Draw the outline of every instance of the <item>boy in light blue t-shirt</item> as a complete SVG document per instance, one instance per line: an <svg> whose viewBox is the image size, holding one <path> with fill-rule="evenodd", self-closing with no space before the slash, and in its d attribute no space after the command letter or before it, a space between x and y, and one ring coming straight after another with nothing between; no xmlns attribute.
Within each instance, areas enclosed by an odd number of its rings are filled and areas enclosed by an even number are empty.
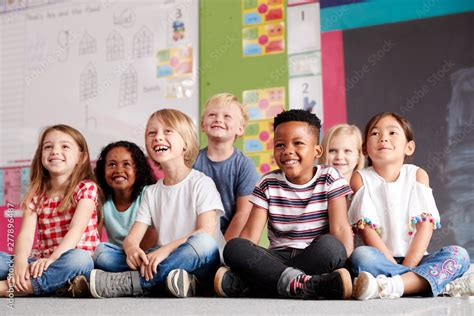
<svg viewBox="0 0 474 316"><path fill-rule="evenodd" d="M220 194L226 212L221 218L221 229L226 241L239 236L249 216L252 207L249 198L259 177L252 160L234 146L235 140L244 134L246 123L248 119L248 115L246 107L238 101L234 95L227 93L221 93L212 97L206 102L202 118L201 126L208 139L208 146L200 151L193 168L202 172L213 179Z"/></svg>

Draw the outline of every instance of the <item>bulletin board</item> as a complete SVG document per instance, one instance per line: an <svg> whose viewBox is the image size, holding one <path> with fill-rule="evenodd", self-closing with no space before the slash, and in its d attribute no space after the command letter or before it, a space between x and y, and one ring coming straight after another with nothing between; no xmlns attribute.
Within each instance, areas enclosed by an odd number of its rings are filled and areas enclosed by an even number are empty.
<svg viewBox="0 0 474 316"><path fill-rule="evenodd" d="M286 28L286 0L236 0L230 1L208 0L201 0L200 32L201 42L200 79L203 84L200 87L200 96L201 112L208 97L218 93L227 92L234 94L242 102L246 103L249 107L249 120L245 135L236 141L236 146L252 159L258 172L262 174L277 168L273 158L273 117L284 109L288 109L288 62ZM207 137L201 133L201 147L207 146Z"/></svg>
<svg viewBox="0 0 474 316"><path fill-rule="evenodd" d="M198 2L191 0L119 1L12 1L0 2L2 66L0 70L2 79L0 98L3 112L0 118L1 167L7 167L28 163L34 152L40 130L46 126L61 123L71 125L83 133L88 143L92 161L96 158L101 148L110 142L120 140L132 141L144 147L144 130L149 114L161 108L176 108L190 115L197 125L199 116L197 71L199 58L198 33Z"/></svg>
<svg viewBox="0 0 474 316"><path fill-rule="evenodd" d="M288 91L288 59L286 50L266 54L250 55L245 55L246 39L243 35L250 25L262 25L278 23L284 23L286 8L286 1L251 0L247 1L235 0L231 1L213 0L200 0L200 33L201 41L200 50L200 78L201 82L200 91L200 98L201 112L207 99L216 93L227 92L236 95L241 102L245 91L252 91L260 89L283 87L283 91ZM208 139L201 132L201 147L205 147ZM235 144L243 150L243 140L241 137ZM285 93L282 104L288 104L288 93ZM258 10L264 7L268 9L261 15ZM246 15L253 18L245 19ZM282 45L286 47L286 42ZM280 6L282 10L278 11Z"/></svg>
<svg viewBox="0 0 474 316"><path fill-rule="evenodd" d="M19 204L27 189L29 178L29 166L35 150L40 132L44 127L56 124L68 124L79 130L86 137L92 161L96 159L102 147L113 141L124 140L133 141L144 149L144 131L150 114L162 108L173 108L186 112L198 125L199 111L199 89L198 70L199 51L198 28L199 2L194 0L114 1L30 1L0 1L0 67L0 194L0 227L7 227L7 221L13 218L16 226L15 235L19 232L19 224L22 215ZM6 251L6 239L0 239L0 250Z"/></svg>

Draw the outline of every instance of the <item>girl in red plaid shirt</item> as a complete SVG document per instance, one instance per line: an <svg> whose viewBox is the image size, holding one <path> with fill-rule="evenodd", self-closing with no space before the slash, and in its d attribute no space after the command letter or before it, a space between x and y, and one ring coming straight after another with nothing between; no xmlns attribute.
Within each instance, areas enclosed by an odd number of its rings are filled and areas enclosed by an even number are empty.
<svg viewBox="0 0 474 316"><path fill-rule="evenodd" d="M0 296L6 296L8 290L14 288L16 293L41 295L52 294L65 289L71 284L69 289L80 290L82 285L85 291L87 287L86 279L93 267L92 253L100 241L97 228L98 220L98 186L93 182L94 178L90 163L88 147L82 134L75 129L66 125L56 125L46 128L41 134L31 167L29 190L22 203L23 217L20 232L16 241L15 256L0 252L0 281ZM37 251L32 251L36 228L37 230ZM9 263L14 262L13 275L8 275ZM81 294L73 292L73 297Z"/></svg>

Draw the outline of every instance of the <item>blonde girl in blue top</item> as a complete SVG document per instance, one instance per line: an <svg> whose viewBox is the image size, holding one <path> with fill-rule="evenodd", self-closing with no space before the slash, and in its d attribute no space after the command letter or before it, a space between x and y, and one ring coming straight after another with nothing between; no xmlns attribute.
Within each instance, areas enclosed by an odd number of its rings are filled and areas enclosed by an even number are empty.
<svg viewBox="0 0 474 316"><path fill-rule="evenodd" d="M355 249L350 259L350 266L355 277L353 296L360 300L376 298L396 298L405 295L423 295L436 296L444 291L447 284L463 275L470 265L469 255L466 250L458 246L447 246L431 254L426 252L434 230L440 227L440 216L429 183L429 178L426 171L414 165L405 164L405 158L412 155L416 149L412 129L406 119L394 113L385 112L375 115L367 124L364 134L363 151L368 157L369 167L355 172L351 180L351 188L355 191L349 213L349 220L358 230L366 245Z"/></svg>

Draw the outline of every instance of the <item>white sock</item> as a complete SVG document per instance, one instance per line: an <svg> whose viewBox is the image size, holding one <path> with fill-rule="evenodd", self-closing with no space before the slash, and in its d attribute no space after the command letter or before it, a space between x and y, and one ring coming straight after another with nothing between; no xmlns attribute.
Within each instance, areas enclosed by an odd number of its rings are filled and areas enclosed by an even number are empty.
<svg viewBox="0 0 474 316"><path fill-rule="evenodd" d="M399 297L402 297L404 292L404 286L403 281L400 275L398 275L391 277L392 281L393 282L390 282L392 286L392 292L395 294L399 295Z"/></svg>

